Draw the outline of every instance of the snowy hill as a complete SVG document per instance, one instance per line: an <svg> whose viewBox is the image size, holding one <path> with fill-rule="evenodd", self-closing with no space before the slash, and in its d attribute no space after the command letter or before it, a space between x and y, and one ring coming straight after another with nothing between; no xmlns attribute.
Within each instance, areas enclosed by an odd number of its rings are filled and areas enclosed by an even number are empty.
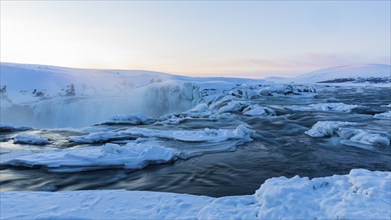
<svg viewBox="0 0 391 220"><path fill-rule="evenodd" d="M304 74L293 78L286 78L284 79L278 78L278 80L273 80L273 78L269 78L270 81L280 82L309 83L374 83L378 83L382 84L391 82L391 66L384 64L368 64L366 65L340 66L322 69Z"/></svg>

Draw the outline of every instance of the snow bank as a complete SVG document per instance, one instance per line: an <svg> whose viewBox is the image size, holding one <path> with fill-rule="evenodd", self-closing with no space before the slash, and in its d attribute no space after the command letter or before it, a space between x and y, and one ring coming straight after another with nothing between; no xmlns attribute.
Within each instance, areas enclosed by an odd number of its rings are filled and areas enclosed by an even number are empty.
<svg viewBox="0 0 391 220"><path fill-rule="evenodd" d="M45 145L50 143L48 139L43 137L31 135L21 134L20 134L16 136L15 135L13 143L14 142L16 144L23 144L40 145Z"/></svg>
<svg viewBox="0 0 391 220"><path fill-rule="evenodd" d="M372 130L367 130L352 128L346 128L352 126L358 126L363 124L351 122L324 121L320 121L315 124L311 129L304 133L312 137L328 137L333 135L337 135L344 140L339 142L346 145L356 146L360 147L363 145L379 145L386 146L390 145L390 136L387 132Z"/></svg>
<svg viewBox="0 0 391 220"><path fill-rule="evenodd" d="M179 152L174 149L161 146L157 141L148 141L147 142L133 143L129 143L124 146L122 146L115 144L107 144L97 147L90 147L66 149L49 150L39 153L34 153L27 155L18 156L14 158L8 158L8 160L2 160L0 164L2 165L23 166L27 167L40 166L46 167L49 171L58 172L76 172L90 170L109 168L113 167L117 168L134 169L140 169L150 164L166 163L175 160Z"/></svg>
<svg viewBox="0 0 391 220"><path fill-rule="evenodd" d="M357 105L349 105L342 103L320 103L316 104L311 104L307 106L301 106L297 105L285 107L288 109L296 111L324 111L343 112L351 112L351 110L357 107L360 107Z"/></svg>
<svg viewBox="0 0 391 220"><path fill-rule="evenodd" d="M307 177L301 178L297 176L289 179L284 177L268 179L254 195L235 196L216 198L211 197L159 192L112 190L78 191L48 192L1 192L0 219L127 219L131 218L138 219L390 219L391 213L391 172L370 171L361 169L351 170L349 175L336 175L329 177L309 179Z"/></svg>
<svg viewBox="0 0 391 220"><path fill-rule="evenodd" d="M377 119L381 119L390 120L391 118L391 111L386 112L373 115L375 116L373 117Z"/></svg>

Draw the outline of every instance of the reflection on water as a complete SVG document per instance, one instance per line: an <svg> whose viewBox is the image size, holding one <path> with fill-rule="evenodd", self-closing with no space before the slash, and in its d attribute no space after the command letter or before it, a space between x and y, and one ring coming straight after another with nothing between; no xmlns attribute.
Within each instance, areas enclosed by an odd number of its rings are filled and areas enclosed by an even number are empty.
<svg viewBox="0 0 391 220"><path fill-rule="evenodd" d="M258 133L254 141L239 146L235 152L208 154L186 160L179 160L173 163L160 165L152 165L137 171L114 169L92 171L77 173L49 173L42 169L35 169L2 167L0 171L1 183L1 190L45 190L49 191L66 190L111 189L143 190L173 192L215 196L251 194L268 178L282 176L291 177L295 175L306 176L311 178L339 174L346 174L353 168L363 168L371 170L391 170L391 146L365 149L343 145L335 138L311 138L303 133L320 120L349 121L365 123L364 129L372 129L385 131L391 133L390 120L378 120L373 118L372 114L389 110L385 107L379 107L391 103L390 89L359 89L360 94L354 89L341 89L337 91L324 91L315 98L281 98L269 97L256 100L262 105L270 105L277 109L279 117L267 118L257 117L237 116L237 120L212 122L208 121L187 121L179 125L171 125L177 129L222 128L234 128L242 121L246 122ZM283 105L322 103L323 102L342 102L346 104L355 104L370 107L355 113L310 112L296 112L282 109ZM70 134L58 132L53 136L60 140ZM0 139L7 140L6 133Z"/></svg>

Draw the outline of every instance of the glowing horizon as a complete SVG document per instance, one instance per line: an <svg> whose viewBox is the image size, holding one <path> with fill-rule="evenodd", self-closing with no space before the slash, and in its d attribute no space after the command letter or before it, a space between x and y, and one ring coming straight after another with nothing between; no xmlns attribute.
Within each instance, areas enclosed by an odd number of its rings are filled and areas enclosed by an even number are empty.
<svg viewBox="0 0 391 220"><path fill-rule="evenodd" d="M1 1L1 62L27 63L82 68L107 69L132 69L149 70L183 75L200 76L229 76L258 78L268 76L289 76L330 66L376 63L390 64L390 1L364 2L132 2L17 2Z"/></svg>

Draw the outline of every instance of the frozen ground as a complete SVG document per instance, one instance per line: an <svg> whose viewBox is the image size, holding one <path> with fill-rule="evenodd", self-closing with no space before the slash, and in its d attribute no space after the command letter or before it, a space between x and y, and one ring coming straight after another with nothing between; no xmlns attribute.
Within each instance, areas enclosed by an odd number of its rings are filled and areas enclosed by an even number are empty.
<svg viewBox="0 0 391 220"><path fill-rule="evenodd" d="M288 219L389 219L391 215L391 173L357 169L352 171L347 175L310 179L297 176L290 178L281 177L269 179L252 195L223 197L217 198L184 194L118 190L114 191L75 191L53 192L1 192L0 215L2 219L139 219Z"/></svg>

